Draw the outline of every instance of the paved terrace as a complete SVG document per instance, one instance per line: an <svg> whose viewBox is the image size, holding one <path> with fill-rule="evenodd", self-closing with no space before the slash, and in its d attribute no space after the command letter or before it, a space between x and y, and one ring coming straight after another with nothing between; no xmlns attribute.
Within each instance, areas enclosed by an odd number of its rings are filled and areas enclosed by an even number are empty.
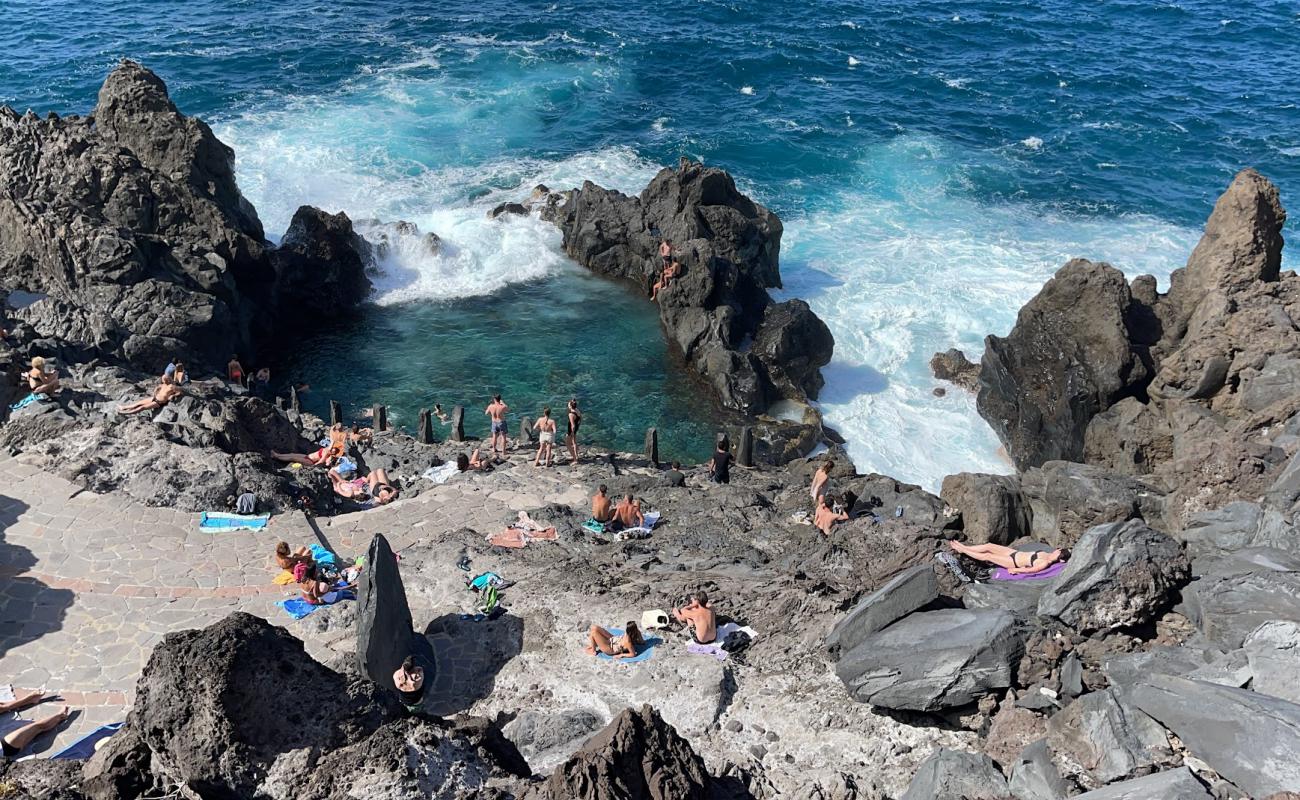
<svg viewBox="0 0 1300 800"><path fill-rule="evenodd" d="M168 632L205 626L239 609L284 626L291 620L274 603L295 593L294 589L273 585L272 550L280 539L300 546L318 539L301 513L274 516L266 530L212 534L199 531L197 514L140 505L120 495L99 495L24 463L19 457L0 457L0 682L24 689L45 687L80 712L54 736L41 737L28 752L47 756L99 725L124 719L133 701L135 685L153 647ZM566 466L542 471L522 466L532 453L516 452L512 458L546 494L536 495L503 489L515 470L458 478L420 496L371 511L317 520L321 533L341 556L363 553L373 533L384 532L396 550L407 548L428 532L469 527L486 532L500 528L504 509L523 510L556 501L582 508L590 492ZM46 713L55 706L50 702L24 712L23 717Z"/></svg>

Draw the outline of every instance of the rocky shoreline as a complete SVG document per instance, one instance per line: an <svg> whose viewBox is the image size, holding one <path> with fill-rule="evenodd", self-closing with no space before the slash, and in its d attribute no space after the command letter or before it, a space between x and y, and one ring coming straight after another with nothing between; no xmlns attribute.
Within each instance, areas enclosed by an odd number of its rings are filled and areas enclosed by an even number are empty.
<svg viewBox="0 0 1300 800"><path fill-rule="evenodd" d="M812 402L833 342L800 301L773 304L781 223L738 192L725 173L683 161L632 199L589 184L566 194L537 191L529 207L562 228L566 250L587 268L646 287L659 234L692 248L685 278L660 307L666 332L726 406L757 415L787 404L807 409L791 434L770 435L768 457L719 486L695 470L676 488L643 455L592 453L577 467L534 469L523 451L495 469L426 483L418 475L464 450L463 443L424 445L393 431L349 447L357 462L400 476L403 497L381 509L319 518L316 531L348 558L368 551L373 568L358 600L323 608L284 629L247 614L166 636L144 666L126 727L86 762L6 764L1 779L23 796L79 799L159 797L730 798L1085 800L1294 797L1300 789L1300 552L1294 518L1300 470L1300 277L1280 270L1284 214L1276 187L1250 169L1238 175L1216 206L1203 239L1165 293L1108 265L1072 260L1025 306L1008 337L990 337L978 368L953 351L936 359L936 371L978 391L978 408L1006 444L1015 475L950 475L938 496L883 475L860 475L838 447L830 447L832 491L857 500L828 537L805 522L813 463L801 457L824 436ZM64 400L9 419L0 441L26 463L143 503L201 510L246 487L285 513L300 496L331 498L321 470L269 470L263 447L305 448L322 423L211 382L149 420L105 411L178 347L199 365L226 358L230 341L255 342L268 312L320 294L342 314L364 281L368 247L345 217L303 208L280 248L268 248L207 126L177 113L155 75L126 63L105 83L95 121L0 114L0 166L33 179L0 183L0 267L11 288L45 295L11 315L9 365L43 349L68 365ZM579 652L587 624L619 624L703 588L721 614L759 632L744 656L719 660L691 653L675 631L640 665L605 664ZM957 558L957 571L933 558L951 540L1073 550L1060 574L1041 580L964 580L978 565ZM431 650L431 695L412 717L384 687L374 644L407 638ZM646 499L665 519L646 539L621 540L584 529L590 493L599 484ZM511 579L498 616L475 617L461 561ZM556 530L556 540L508 550L486 541L523 513ZM375 533L401 540L399 563ZM63 155L32 165L31 150Z"/></svg>

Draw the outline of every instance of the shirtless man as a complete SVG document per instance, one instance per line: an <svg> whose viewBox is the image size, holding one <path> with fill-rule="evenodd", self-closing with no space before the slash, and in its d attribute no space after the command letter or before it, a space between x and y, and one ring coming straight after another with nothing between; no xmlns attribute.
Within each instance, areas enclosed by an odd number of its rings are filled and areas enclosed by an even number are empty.
<svg viewBox="0 0 1300 800"><path fill-rule="evenodd" d="M672 610L675 619L688 625L696 644L710 644L716 640L717 633L715 612L708 606L708 597L703 591L692 594L689 603L682 608Z"/></svg>
<svg viewBox="0 0 1300 800"><path fill-rule="evenodd" d="M417 713L422 709L425 675L423 667L418 665L414 656L407 656L393 676L394 685L407 711L411 713Z"/></svg>
<svg viewBox="0 0 1300 800"><path fill-rule="evenodd" d="M541 416L532 427L539 432L538 439L539 443L537 455L534 462L534 466L541 466L543 461L546 467L552 466L554 444L557 428L557 424L551 415L551 410L548 405L543 411Z"/></svg>
<svg viewBox="0 0 1300 800"><path fill-rule="evenodd" d="M829 536L834 523L849 520L848 514L842 512L837 513L834 509L835 500L831 495L823 494L814 516L814 525L826 535Z"/></svg>
<svg viewBox="0 0 1300 800"><path fill-rule="evenodd" d="M504 458L506 450L507 439L506 434L506 417L509 407L503 402L500 394L496 394L485 410L485 414L491 419L491 453L494 458L498 451L498 438L500 442L500 456Z"/></svg>
<svg viewBox="0 0 1300 800"><path fill-rule="evenodd" d="M635 500L633 494L629 493L617 505L614 510L614 522L616 528L624 529L644 526L644 515L639 502Z"/></svg>
<svg viewBox="0 0 1300 800"><path fill-rule="evenodd" d="M147 410L152 410L161 408L182 395L181 389L174 384L172 377L164 376L152 397L119 407L118 412L125 414L132 414Z"/></svg>
<svg viewBox="0 0 1300 800"><path fill-rule="evenodd" d="M8 715L38 703L45 697L43 691L32 691L7 702L0 702L0 743L5 758L14 759L38 736L55 728L68 717L70 707L63 705L59 711L35 721L25 721Z"/></svg>
<svg viewBox="0 0 1300 800"><path fill-rule="evenodd" d="M675 260L663 270L659 279L652 288L651 300L656 301L659 292L665 290L680 273L681 267L679 263Z"/></svg>
<svg viewBox="0 0 1300 800"><path fill-rule="evenodd" d="M658 252L662 261L662 268L667 269L672 260L672 243L670 239L664 238L660 243Z"/></svg>
<svg viewBox="0 0 1300 800"><path fill-rule="evenodd" d="M609 522L613 517L613 506L607 494L609 489L603 484L598 487L597 493L592 497L592 516L597 522L604 523Z"/></svg>

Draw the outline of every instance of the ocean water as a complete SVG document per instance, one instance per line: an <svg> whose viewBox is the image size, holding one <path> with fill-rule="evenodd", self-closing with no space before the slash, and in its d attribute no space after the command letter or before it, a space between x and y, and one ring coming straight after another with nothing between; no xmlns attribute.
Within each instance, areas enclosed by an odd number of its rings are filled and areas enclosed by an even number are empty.
<svg viewBox="0 0 1300 800"><path fill-rule="evenodd" d="M1300 187L1300 8L1271 2L822 2L803 5L673 0L627 8L593 2L447 2L433 8L390 2L10 2L0 8L0 101L22 109L85 112L115 59L130 55L161 73L182 109L204 116L238 153L238 178L274 236L302 202L363 217L412 220L447 243L436 257L411 248L392 254L361 326L319 337L283 367L313 384L315 399L337 394L353 408L385 398L403 423L435 398L476 408L489 387L501 387L527 411L577 392L592 415L592 435L607 443L635 446L649 423L675 432L671 451L693 457L713 422L707 404L663 347L654 313L640 299L581 274L562 256L556 231L534 220L487 221L483 212L501 200L521 198L537 182L563 189L589 179L630 192L682 154L721 166L784 220L783 295L805 297L832 328L838 344L821 401L827 419L847 437L857 465L933 487L950 471L1010 469L970 397L955 389L938 399L926 364L931 353L956 345L977 358L984 334L1008 332L1018 309L1065 260L1079 255L1164 279L1184 261L1216 196L1240 167L1255 166L1280 185L1286 203Z"/></svg>

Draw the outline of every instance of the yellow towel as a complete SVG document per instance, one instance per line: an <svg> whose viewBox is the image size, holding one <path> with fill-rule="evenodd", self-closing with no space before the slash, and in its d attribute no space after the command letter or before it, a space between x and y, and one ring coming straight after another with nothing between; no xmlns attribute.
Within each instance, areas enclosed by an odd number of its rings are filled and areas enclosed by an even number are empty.
<svg viewBox="0 0 1300 800"><path fill-rule="evenodd" d="M288 585L295 582L292 573L286 570L282 570L273 580L274 585Z"/></svg>

